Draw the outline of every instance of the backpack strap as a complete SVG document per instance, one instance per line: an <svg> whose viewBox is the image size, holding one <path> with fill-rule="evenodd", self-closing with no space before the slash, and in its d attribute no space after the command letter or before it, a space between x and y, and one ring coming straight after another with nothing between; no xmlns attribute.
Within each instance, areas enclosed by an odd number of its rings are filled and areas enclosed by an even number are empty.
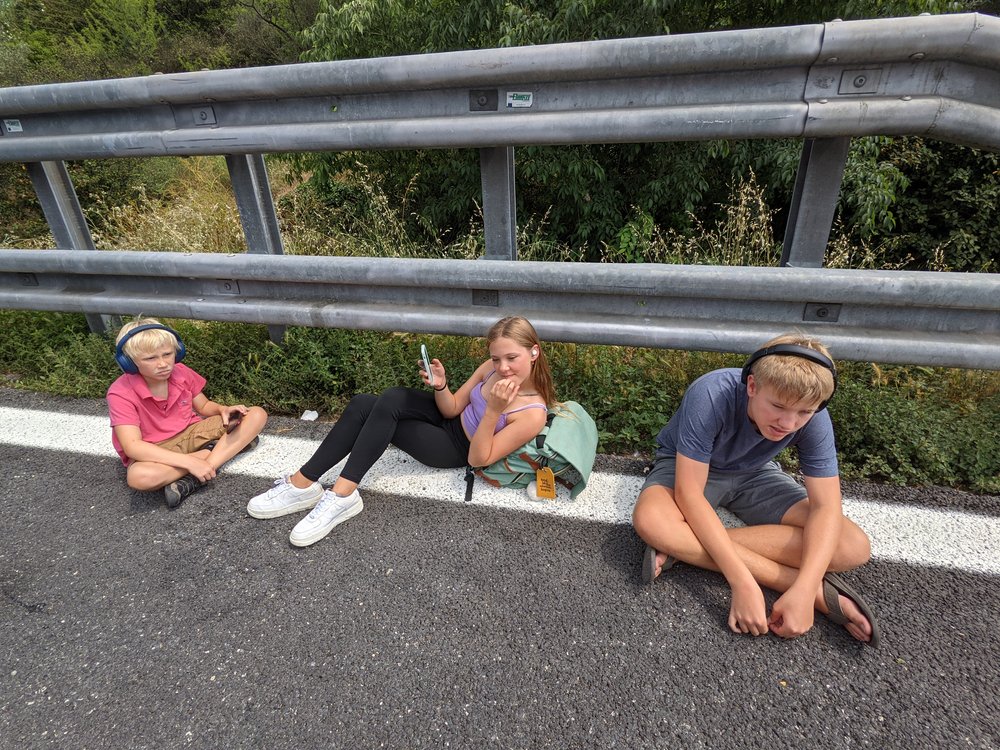
<svg viewBox="0 0 1000 750"><path fill-rule="evenodd" d="M475 477L475 475L471 465L466 465L465 476L466 488L464 502L471 502Z"/></svg>
<svg viewBox="0 0 1000 750"><path fill-rule="evenodd" d="M551 427L555 416L555 412L549 411L546 419L545 428L535 437L535 447L540 450L544 445L548 431Z"/></svg>

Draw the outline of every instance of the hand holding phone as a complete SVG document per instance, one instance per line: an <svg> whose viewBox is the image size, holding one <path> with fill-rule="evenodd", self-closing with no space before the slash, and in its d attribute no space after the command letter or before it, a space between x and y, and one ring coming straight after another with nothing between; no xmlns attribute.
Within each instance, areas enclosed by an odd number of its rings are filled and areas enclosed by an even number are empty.
<svg viewBox="0 0 1000 750"><path fill-rule="evenodd" d="M421 343L421 368L427 373L428 379L428 384L432 387L434 387L434 378L430 363L430 359L425 345Z"/></svg>

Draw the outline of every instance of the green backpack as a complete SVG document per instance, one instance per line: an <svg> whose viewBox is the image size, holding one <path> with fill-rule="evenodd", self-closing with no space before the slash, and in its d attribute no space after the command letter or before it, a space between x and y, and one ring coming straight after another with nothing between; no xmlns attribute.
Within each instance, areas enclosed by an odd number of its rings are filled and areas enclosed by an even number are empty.
<svg viewBox="0 0 1000 750"><path fill-rule="evenodd" d="M476 474L495 487L525 488L535 477L536 470L547 466L551 468L557 482L570 489L572 498L576 498L586 486L595 460L598 438L596 423L579 403L568 401L549 409L546 425L536 437L508 456L488 466L476 468L468 467L466 471L466 501L471 500L472 486Z"/></svg>

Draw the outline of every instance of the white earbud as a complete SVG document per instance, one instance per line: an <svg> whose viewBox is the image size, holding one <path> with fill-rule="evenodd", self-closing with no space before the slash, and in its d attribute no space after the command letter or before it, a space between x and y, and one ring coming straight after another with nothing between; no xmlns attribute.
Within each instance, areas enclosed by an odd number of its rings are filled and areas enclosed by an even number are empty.
<svg viewBox="0 0 1000 750"><path fill-rule="evenodd" d="M534 348L531 350L532 356L538 356L538 350L537 348Z"/></svg>

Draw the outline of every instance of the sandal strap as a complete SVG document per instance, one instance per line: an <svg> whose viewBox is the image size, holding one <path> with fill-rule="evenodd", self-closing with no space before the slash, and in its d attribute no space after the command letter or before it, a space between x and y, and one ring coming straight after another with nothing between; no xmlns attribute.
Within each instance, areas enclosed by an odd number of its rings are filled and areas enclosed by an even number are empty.
<svg viewBox="0 0 1000 750"><path fill-rule="evenodd" d="M824 600L828 609L827 617L836 624L841 625L846 625L849 621L840 605L839 600L840 592L836 587L824 578L823 583L823 592Z"/></svg>

